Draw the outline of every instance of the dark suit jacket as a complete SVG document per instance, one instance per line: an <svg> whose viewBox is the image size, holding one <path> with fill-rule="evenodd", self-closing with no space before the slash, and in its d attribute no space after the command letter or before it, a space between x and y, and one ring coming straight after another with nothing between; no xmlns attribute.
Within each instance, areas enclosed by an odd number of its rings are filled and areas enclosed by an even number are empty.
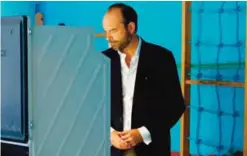
<svg viewBox="0 0 247 156"><path fill-rule="evenodd" d="M180 118L185 109L185 106L180 86L175 60L171 52L163 47L146 42L143 39L141 47L134 91L132 117L132 129L138 128L145 126L149 131L151 135L152 141L149 145L142 143L136 146L135 149L137 156L170 156L170 130ZM123 103L121 73L120 57L116 50L108 49L102 53L111 59L111 125L115 130L122 131L123 129ZM123 151L117 149L111 146L111 155L114 156L122 155Z"/></svg>

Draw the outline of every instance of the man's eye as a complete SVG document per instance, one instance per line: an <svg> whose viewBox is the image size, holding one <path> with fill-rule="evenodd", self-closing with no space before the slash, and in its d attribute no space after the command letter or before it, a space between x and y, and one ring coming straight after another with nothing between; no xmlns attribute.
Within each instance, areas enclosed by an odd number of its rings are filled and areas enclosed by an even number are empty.
<svg viewBox="0 0 247 156"><path fill-rule="evenodd" d="M112 29L114 30L111 30L111 34L112 33L116 32L116 29Z"/></svg>

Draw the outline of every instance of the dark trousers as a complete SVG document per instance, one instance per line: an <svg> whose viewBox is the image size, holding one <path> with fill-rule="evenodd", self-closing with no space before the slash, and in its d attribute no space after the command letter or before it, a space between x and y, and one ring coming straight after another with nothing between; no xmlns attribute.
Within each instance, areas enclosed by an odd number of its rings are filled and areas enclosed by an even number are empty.
<svg viewBox="0 0 247 156"><path fill-rule="evenodd" d="M123 156L124 151L119 150L114 147L111 147L111 156Z"/></svg>

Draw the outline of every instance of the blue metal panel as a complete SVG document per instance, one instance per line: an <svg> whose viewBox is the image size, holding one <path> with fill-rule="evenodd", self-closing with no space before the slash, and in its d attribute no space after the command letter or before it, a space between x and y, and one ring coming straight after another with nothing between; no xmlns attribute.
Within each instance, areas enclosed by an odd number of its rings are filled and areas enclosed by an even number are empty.
<svg viewBox="0 0 247 156"><path fill-rule="evenodd" d="M30 119L34 126L30 130L30 152L32 156L109 156L110 154L110 77L110 60L102 54L95 51L94 46L94 33L93 28L60 26L36 26L32 28L31 39L31 52L29 64L31 68L29 73L30 77L29 86L29 100L32 104L30 107Z"/></svg>
<svg viewBox="0 0 247 156"><path fill-rule="evenodd" d="M28 97L27 92L27 18L23 16L18 17L1 17L1 33L2 31L1 40L1 124L1 140L8 140L20 142L27 142L28 137L27 124L28 119L27 112L28 101L27 100Z"/></svg>

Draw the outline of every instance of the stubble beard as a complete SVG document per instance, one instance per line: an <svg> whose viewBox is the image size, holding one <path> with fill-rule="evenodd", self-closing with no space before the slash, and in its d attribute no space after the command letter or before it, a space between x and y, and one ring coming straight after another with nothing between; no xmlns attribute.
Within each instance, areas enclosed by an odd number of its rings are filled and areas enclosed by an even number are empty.
<svg viewBox="0 0 247 156"><path fill-rule="evenodd" d="M122 52L123 52L123 51L130 43L132 39L132 35L131 37L130 33L127 32L127 37L125 41L121 44L120 43L119 47L116 47L116 49Z"/></svg>

